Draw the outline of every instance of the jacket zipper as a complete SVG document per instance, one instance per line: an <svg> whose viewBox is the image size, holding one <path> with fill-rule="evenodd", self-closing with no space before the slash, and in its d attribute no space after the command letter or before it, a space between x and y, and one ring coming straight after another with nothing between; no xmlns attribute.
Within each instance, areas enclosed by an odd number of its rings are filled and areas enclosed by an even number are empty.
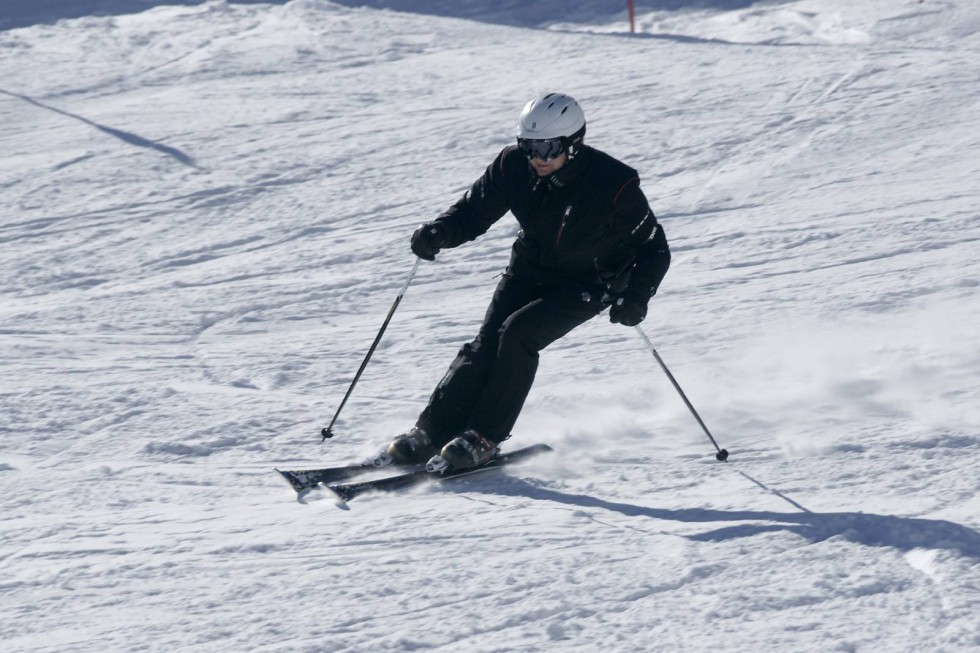
<svg viewBox="0 0 980 653"><path fill-rule="evenodd" d="M561 222L556 238L556 249L559 247L561 238L569 216L572 209L572 207L570 204L566 209Z"/></svg>

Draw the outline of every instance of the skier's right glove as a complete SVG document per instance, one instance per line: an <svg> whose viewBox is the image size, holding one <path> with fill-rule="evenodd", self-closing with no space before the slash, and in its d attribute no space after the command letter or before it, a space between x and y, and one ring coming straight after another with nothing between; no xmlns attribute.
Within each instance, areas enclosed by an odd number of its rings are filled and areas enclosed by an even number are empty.
<svg viewBox="0 0 980 653"><path fill-rule="evenodd" d="M428 261L433 261L440 250L446 245L447 237L444 227L437 223L428 223L420 226L414 233L411 240L411 249L418 257Z"/></svg>

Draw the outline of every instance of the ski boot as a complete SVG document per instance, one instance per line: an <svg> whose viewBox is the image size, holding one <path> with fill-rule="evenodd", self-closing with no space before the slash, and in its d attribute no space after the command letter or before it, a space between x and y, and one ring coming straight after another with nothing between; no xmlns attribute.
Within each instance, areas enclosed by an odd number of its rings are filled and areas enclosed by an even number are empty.
<svg viewBox="0 0 980 653"><path fill-rule="evenodd" d="M374 462L375 466L384 466L388 464L418 464L427 460L437 451L427 433L416 425L408 431L396 436L384 452L376 457Z"/></svg>
<svg viewBox="0 0 980 653"><path fill-rule="evenodd" d="M468 429L444 446L438 455L431 457L425 468L430 472L444 472L450 469L462 469L478 467L492 460L499 450L499 444L488 440L472 429Z"/></svg>

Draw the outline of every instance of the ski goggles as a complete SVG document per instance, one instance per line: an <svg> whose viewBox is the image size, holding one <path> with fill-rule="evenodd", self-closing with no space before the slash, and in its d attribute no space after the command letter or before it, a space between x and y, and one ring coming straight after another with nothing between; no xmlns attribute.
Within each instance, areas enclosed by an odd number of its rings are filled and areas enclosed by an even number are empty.
<svg viewBox="0 0 980 653"><path fill-rule="evenodd" d="M518 147L531 159L536 157L546 161L550 161L560 156L565 150L564 138L548 139L528 139L518 138Z"/></svg>

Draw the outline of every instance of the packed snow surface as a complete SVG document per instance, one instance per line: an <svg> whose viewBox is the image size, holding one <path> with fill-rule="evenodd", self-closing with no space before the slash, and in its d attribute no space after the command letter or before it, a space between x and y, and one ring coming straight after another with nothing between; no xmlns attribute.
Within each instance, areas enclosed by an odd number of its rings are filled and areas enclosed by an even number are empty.
<svg viewBox="0 0 980 653"><path fill-rule="evenodd" d="M625 3L301 0L275 4L4 0L0 17L0 646L4 652L207 651L320 652L976 651L980 642L980 7L974 0L637 1L637 34L629 34ZM673 247L673 265L642 326L731 460L723 464L639 337L601 316L545 351L535 387L508 447L548 442L557 452L517 467L398 494L360 496L343 511L324 490L298 498L272 471L360 461L412 422L459 346L475 334L517 228L508 215L480 239L423 264L328 442L319 440L413 264L408 236L454 201L513 136L525 101L551 89L574 95L587 111L589 142L635 166Z"/></svg>

